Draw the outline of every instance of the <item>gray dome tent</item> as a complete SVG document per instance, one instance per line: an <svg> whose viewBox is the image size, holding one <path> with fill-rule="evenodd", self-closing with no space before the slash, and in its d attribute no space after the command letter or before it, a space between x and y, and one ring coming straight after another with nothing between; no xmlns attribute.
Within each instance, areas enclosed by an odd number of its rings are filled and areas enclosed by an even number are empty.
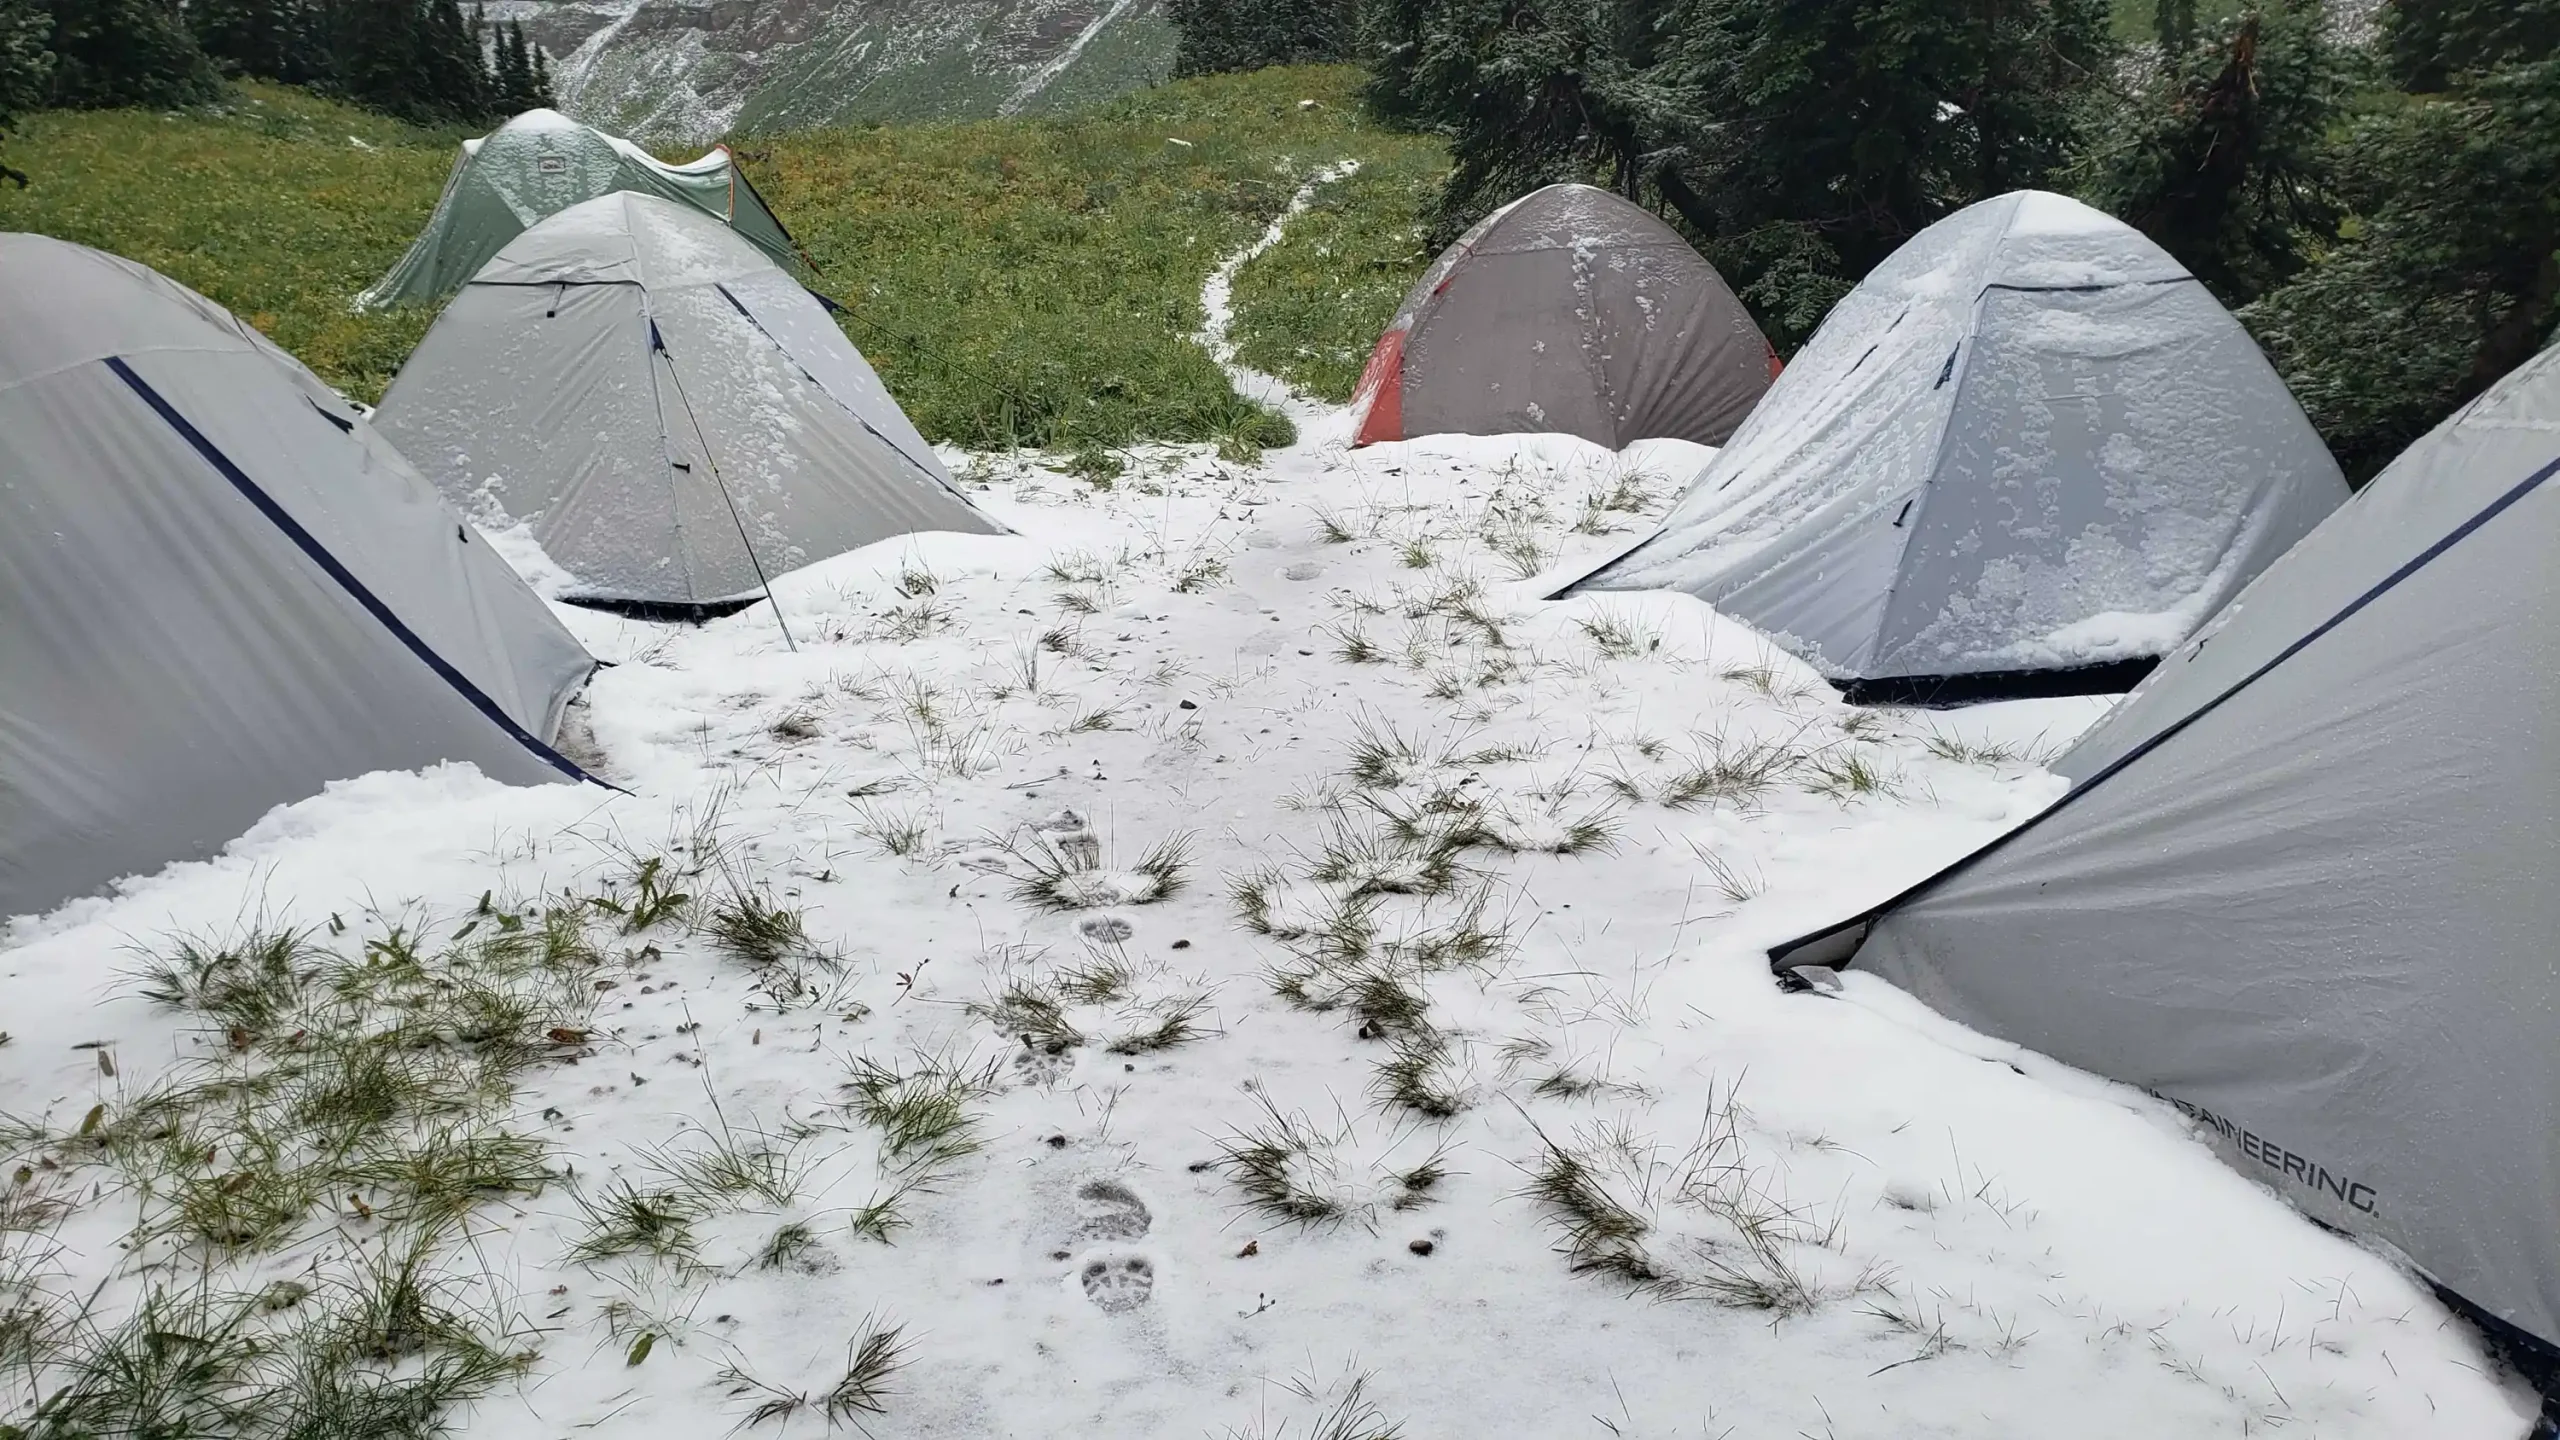
<svg viewBox="0 0 2560 1440"><path fill-rule="evenodd" d="M2418 443L2258 579L2061 760L2074 788L2026 825L1872 912L1772 952L1779 967L1856 964L1964 1023L2164 1096L2191 1114L2231 1161L2328 1225L2390 1244L2477 1310L2550 1346L2560 1331L2560 1053L2552 1032L2560 996L2551 938L2560 931L2560 768L2553 756L2560 676L2560 352L2545 352Z"/></svg>
<svg viewBox="0 0 2560 1440"><path fill-rule="evenodd" d="M448 296L526 228L571 206L614 191L632 191L676 201L723 220L782 266L792 266L799 255L791 238L723 146L683 165L659 161L632 143L543 108L517 115L488 136L464 141L430 220L394 267L356 299L360 309L430 302Z"/></svg>
<svg viewBox="0 0 2560 1440"><path fill-rule="evenodd" d="M1682 590L1767 633L1859 700L1949 703L2008 695L2120 691L2347 497L2342 475L2292 397L2245 331L2184 268L2132 228L2062 196L2023 191L1976 204L1916 235L1838 304L1730 443L1703 470L1654 536L1570 588Z"/></svg>
<svg viewBox="0 0 2560 1440"><path fill-rule="evenodd" d="M767 577L891 536L929 530L1001 533L954 488L938 459L816 299L718 221L662 199L620 192L577 205L528 230L492 259L446 308L392 383L374 422L461 509L488 528L524 521L546 554L577 581L561 598L645 615L724 614L754 601Z"/></svg>
<svg viewBox="0 0 2560 1440"><path fill-rule="evenodd" d="M565 706L594 664L538 598L347 405L307 371L205 298L139 265L49 237L0 233L0 642L0 916L44 909L124 875L212 853L272 809L357 774L461 759L514 784L581 776L550 744Z"/></svg>
<svg viewBox="0 0 2560 1440"><path fill-rule="evenodd" d="M1765 337L1713 267L1661 219L1610 192L1577 183L1542 188L1495 211L1445 251L1415 284L1373 351L1355 398L1355 445L1436 433L1568 432L1615 450L1641 438L1665 436L1721 445L1766 391L1779 366Z"/></svg>

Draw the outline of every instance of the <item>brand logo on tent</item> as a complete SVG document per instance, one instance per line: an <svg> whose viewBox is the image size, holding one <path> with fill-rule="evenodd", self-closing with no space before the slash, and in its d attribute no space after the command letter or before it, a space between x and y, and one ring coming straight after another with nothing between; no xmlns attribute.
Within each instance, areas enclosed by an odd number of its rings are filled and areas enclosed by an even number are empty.
<svg viewBox="0 0 2560 1440"><path fill-rule="evenodd" d="M2378 1193L2373 1187L2338 1174L2272 1140L2261 1137L2231 1121L2201 1107L2173 1097L2165 1097L2181 1111L2215 1130L2223 1139L2236 1147L2242 1155L2269 1167L2315 1191L2331 1195L2358 1212L2370 1214L2377 1210Z"/></svg>
<svg viewBox="0 0 2560 1440"><path fill-rule="evenodd" d="M565 173L568 167L566 157L555 155L542 155L537 158L537 169L539 173L550 174Z"/></svg>

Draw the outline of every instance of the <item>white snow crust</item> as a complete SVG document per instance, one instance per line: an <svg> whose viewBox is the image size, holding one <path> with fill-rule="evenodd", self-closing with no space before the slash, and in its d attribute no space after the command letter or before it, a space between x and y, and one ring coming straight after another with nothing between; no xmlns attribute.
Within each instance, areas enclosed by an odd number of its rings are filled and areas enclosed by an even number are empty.
<svg viewBox="0 0 2560 1440"><path fill-rule="evenodd" d="M912 1225L881 1244L846 1223L882 1182L873 1150L831 1129L801 1200L718 1216L694 1266L577 1263L569 1184L483 1208L469 1264L536 1335L531 1373L458 1417L473 1440L754 1434L732 1367L794 1392L825 1388L866 1315L903 1323L913 1351L865 1432L878 1437L1311 1435L1351 1391L1411 1440L1475 1437L2478 1437L2522 1434L2527 1401L2410 1274L2316 1227L2212 1156L2170 1106L1958 1027L1861 974L1836 998L1778 994L1761 952L1909 884L2051 803L2064 786L2041 767L2105 702L2036 701L1942 716L1848 710L1803 665L1684 594L1534 598L1653 523L1701 452L1661 441L1617 456L1565 436L1439 437L1348 451L1345 413L1294 399L1302 442L1246 468L1194 448L1152 448L1107 492L1027 458L976 457L959 477L1014 536L911 535L777 577L796 652L763 606L695 629L560 610L607 668L579 707L601 773L627 789L499 786L464 766L360 777L275 811L224 851L16 923L0 946L0 1108L63 1123L210 1044L118 978L132 944L247 923L415 923L448 935L481 895L558 894L709 826L842 963L823 1003L782 1006L700 938L669 934L606 996L580 1062L536 1070L515 1117L586 1184L645 1176L644 1151L693 1124L838 1120L849 1065L930 1055L993 1068L975 1153L909 1203ZM1457 898L1401 895L1428 879L1389 852L1372 875L1378 933L1416 945L1472 919L1499 941L1422 979L1458 1113L1436 1121L1376 1098L1389 1041L1275 996L1269 972L1342 911L1348 881L1318 857L1396 817L1482 817ZM1646 1220L1649 1263L1693 1280L1743 1262L1733 1197L1790 1219L1778 1247L1804 1298L1771 1311L1647 1293L1573 1266L1554 1208L1530 1192L1551 1145L1575 1150ZM1143 1001L1202 996L1200 1039L1148 1054L1033 1049L972 1010L1012 975L1096 959L1128 963ZM1221 1143L1281 1112L1327 1137L1298 1179L1342 1204L1337 1223L1297 1225L1255 1208L1218 1161ZM63 1283L129 1305L135 1282L109 1279L126 1215L93 1205L62 1224ZM1766 751L1789 758L1760 793L1665 803L1685 769ZM1021 854L1091 852L1065 912L1025 904ZM272 1264L276 1275L371 1240L354 1212ZM1170 893L1136 862L1172 835L1193 836L1188 882ZM807 1265L759 1269L754 1248L786 1222L817 1237ZM1434 1153L1446 1173L1417 1204L1392 1179ZM651 1315L655 1347L635 1366L615 1316ZM903 856L871 839L885 815L922 828ZM1866 791L1825 782L1852 758L1886 782ZM1259 934L1229 890L1268 881ZM768 1433L821 1434L814 1411Z"/></svg>

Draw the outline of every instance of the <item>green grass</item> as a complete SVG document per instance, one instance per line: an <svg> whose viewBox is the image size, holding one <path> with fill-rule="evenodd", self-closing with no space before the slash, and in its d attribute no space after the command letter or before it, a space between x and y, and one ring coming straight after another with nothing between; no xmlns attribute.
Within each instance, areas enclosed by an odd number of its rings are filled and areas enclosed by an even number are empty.
<svg viewBox="0 0 2560 1440"><path fill-rule="evenodd" d="M1137 93L1077 114L900 127L854 126L754 135L738 145L752 177L819 267L819 287L850 308L846 329L928 437L982 448L1018 443L1091 452L1145 438L1260 446L1287 440L1289 423L1242 400L1191 336L1200 325L1199 286L1220 257L1251 241L1317 166L1358 157L1364 169L1300 219L1311 242L1284 244L1244 276L1238 325L1250 359L1328 394L1345 393L1375 333L1422 262L1410 237L1414 207L1441 166L1439 143L1375 128L1357 110L1358 71L1316 66L1192 80ZM347 304L396 259L432 210L460 133L416 129L277 86L241 85L226 106L198 112L52 112L29 117L9 141L10 161L35 177L29 189L0 188L0 227L55 234L151 264L234 310L356 399L374 402L432 317L426 308L359 316Z"/></svg>
<svg viewBox="0 0 2560 1440"><path fill-rule="evenodd" d="M139 260L222 303L358 400L372 403L425 329L430 314L355 315L347 302L398 258L433 209L461 134L421 130L284 87L249 83L224 107L175 115L149 111L49 112L26 116L9 139L10 162L33 177L30 187L0 186L0 229L47 233Z"/></svg>
<svg viewBox="0 0 2560 1440"><path fill-rule="evenodd" d="M1290 222L1280 243L1247 265L1237 277L1235 335L1240 363L1280 376L1299 389L1337 403L1349 400L1376 339L1432 256L1423 241L1421 213L1435 198L1447 169L1446 149L1438 139L1372 129L1360 172L1319 192L1306 212ZM1362 124L1346 97L1319 102L1344 105L1343 124Z"/></svg>
<svg viewBox="0 0 2560 1440"><path fill-rule="evenodd" d="M1064 449L1114 445L1135 438L1269 442L1285 437L1285 423L1244 403L1190 336L1202 323L1198 287L1221 256L1251 241L1314 168L1348 157L1389 168L1418 142L1359 123L1353 101L1359 73L1337 66L1191 80L1142 92L1075 116L910 127L838 128L756 138L742 150L764 193L820 267L822 285L854 312L848 330L928 436L980 447L1019 441Z"/></svg>

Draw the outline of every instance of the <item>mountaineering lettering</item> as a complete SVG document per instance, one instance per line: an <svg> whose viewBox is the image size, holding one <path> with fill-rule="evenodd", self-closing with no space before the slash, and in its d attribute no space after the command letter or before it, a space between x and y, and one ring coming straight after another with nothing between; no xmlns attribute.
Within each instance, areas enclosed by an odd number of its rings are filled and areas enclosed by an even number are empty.
<svg viewBox="0 0 2560 1440"><path fill-rule="evenodd" d="M2376 1214L2379 1193L2371 1186L2334 1172L2308 1157L2292 1151L2202 1107L2174 1097L2164 1097L2184 1114L2211 1127L2243 1155L2314 1191L2329 1194L2360 1213Z"/></svg>

